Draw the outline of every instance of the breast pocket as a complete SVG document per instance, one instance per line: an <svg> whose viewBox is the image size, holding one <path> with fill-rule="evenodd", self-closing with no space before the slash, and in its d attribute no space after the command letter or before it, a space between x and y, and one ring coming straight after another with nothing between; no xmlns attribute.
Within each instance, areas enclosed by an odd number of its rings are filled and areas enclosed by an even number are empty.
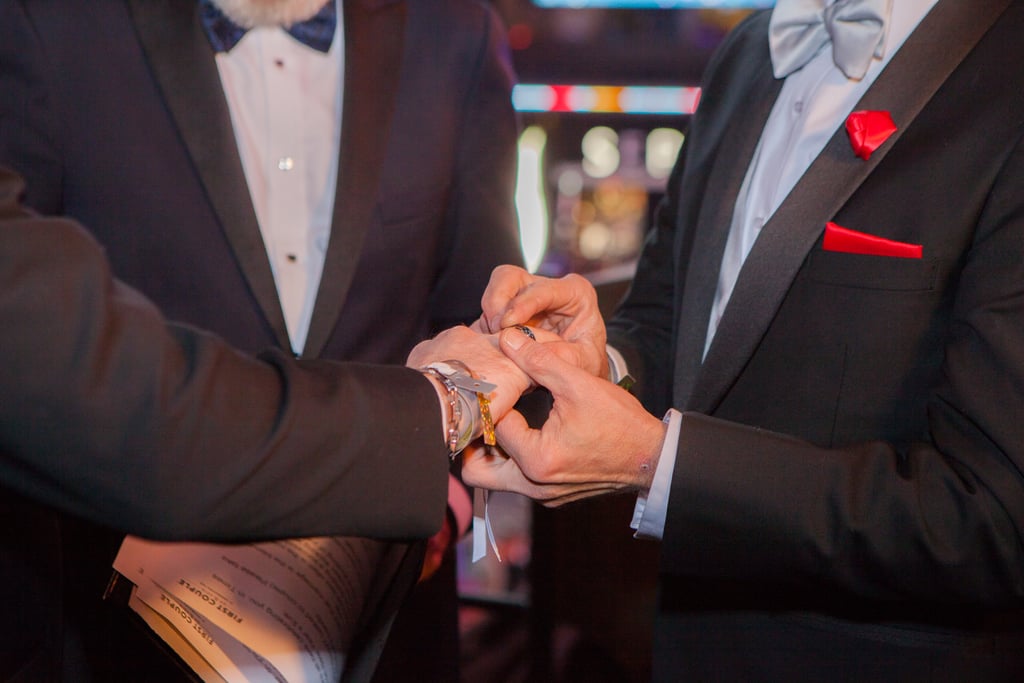
<svg viewBox="0 0 1024 683"><path fill-rule="evenodd" d="M938 274L937 264L934 260L878 256L825 251L819 249L811 253L806 271L809 279L818 283L872 290L903 291L930 291L936 287Z"/></svg>

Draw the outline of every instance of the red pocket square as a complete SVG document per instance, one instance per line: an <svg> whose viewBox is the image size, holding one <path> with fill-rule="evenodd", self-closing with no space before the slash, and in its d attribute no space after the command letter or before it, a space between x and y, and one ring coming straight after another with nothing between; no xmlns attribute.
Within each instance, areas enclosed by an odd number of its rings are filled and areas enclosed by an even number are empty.
<svg viewBox="0 0 1024 683"><path fill-rule="evenodd" d="M828 222L825 229L823 245L823 249L829 251L868 255L921 259L923 254L923 246L890 240L876 236L847 229L832 222Z"/></svg>
<svg viewBox="0 0 1024 683"><path fill-rule="evenodd" d="M869 159L872 153L886 141L891 135L897 131L897 127L888 111L877 111L866 110L852 112L846 120L845 125L855 155L865 160Z"/></svg>

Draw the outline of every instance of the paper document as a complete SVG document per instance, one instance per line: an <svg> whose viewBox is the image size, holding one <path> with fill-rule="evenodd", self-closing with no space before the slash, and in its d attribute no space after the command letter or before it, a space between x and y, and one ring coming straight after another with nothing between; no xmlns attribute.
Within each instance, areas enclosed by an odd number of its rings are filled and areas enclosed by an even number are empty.
<svg viewBox="0 0 1024 683"><path fill-rule="evenodd" d="M137 586L128 604L206 681L337 683L344 669L345 660L381 558L389 544L360 538L322 537L253 544L227 545L188 543L156 543L128 536L114 562L114 568Z"/></svg>

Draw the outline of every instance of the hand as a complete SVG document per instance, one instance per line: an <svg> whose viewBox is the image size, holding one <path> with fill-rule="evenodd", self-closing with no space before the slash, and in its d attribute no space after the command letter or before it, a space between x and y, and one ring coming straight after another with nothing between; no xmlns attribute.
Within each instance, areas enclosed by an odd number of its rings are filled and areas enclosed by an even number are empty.
<svg viewBox="0 0 1024 683"><path fill-rule="evenodd" d="M419 370L433 362L441 362L454 359L462 361L476 376L498 386L489 396L491 415L496 422L512 408L521 395L533 387L532 380L499 349L497 335L479 334L464 326L457 326L444 331L433 338L420 343L410 353L406 365Z"/></svg>
<svg viewBox="0 0 1024 683"><path fill-rule="evenodd" d="M519 412L510 411L496 427L499 444L508 456L479 448L468 449L464 454L462 477L467 484L488 489L513 491L533 498L551 507L592 496L615 491L649 489L667 430L661 420L647 412L632 395L608 381L597 378L561 359L549 345L535 342L516 330L506 330L500 334L501 349L538 383L550 391L554 399L552 410L541 430L531 429Z"/></svg>
<svg viewBox="0 0 1024 683"><path fill-rule="evenodd" d="M505 265L495 268L482 298L482 317L473 327L479 331L493 333L514 325L526 325L554 332L569 344L555 351L565 360L599 377L608 378L608 363L605 349L606 331L593 286L581 276L573 274L557 279L535 276L518 267Z"/></svg>

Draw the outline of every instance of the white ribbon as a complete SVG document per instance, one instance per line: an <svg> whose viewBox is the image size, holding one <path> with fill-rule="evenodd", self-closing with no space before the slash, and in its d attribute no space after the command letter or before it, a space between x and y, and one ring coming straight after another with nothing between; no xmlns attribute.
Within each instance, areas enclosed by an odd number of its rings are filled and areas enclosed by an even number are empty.
<svg viewBox="0 0 1024 683"><path fill-rule="evenodd" d="M489 492L484 489L476 488L474 492L472 529L473 544L472 561L476 562L486 556L488 540L498 561L501 561L500 553L498 549L489 517L488 500Z"/></svg>

